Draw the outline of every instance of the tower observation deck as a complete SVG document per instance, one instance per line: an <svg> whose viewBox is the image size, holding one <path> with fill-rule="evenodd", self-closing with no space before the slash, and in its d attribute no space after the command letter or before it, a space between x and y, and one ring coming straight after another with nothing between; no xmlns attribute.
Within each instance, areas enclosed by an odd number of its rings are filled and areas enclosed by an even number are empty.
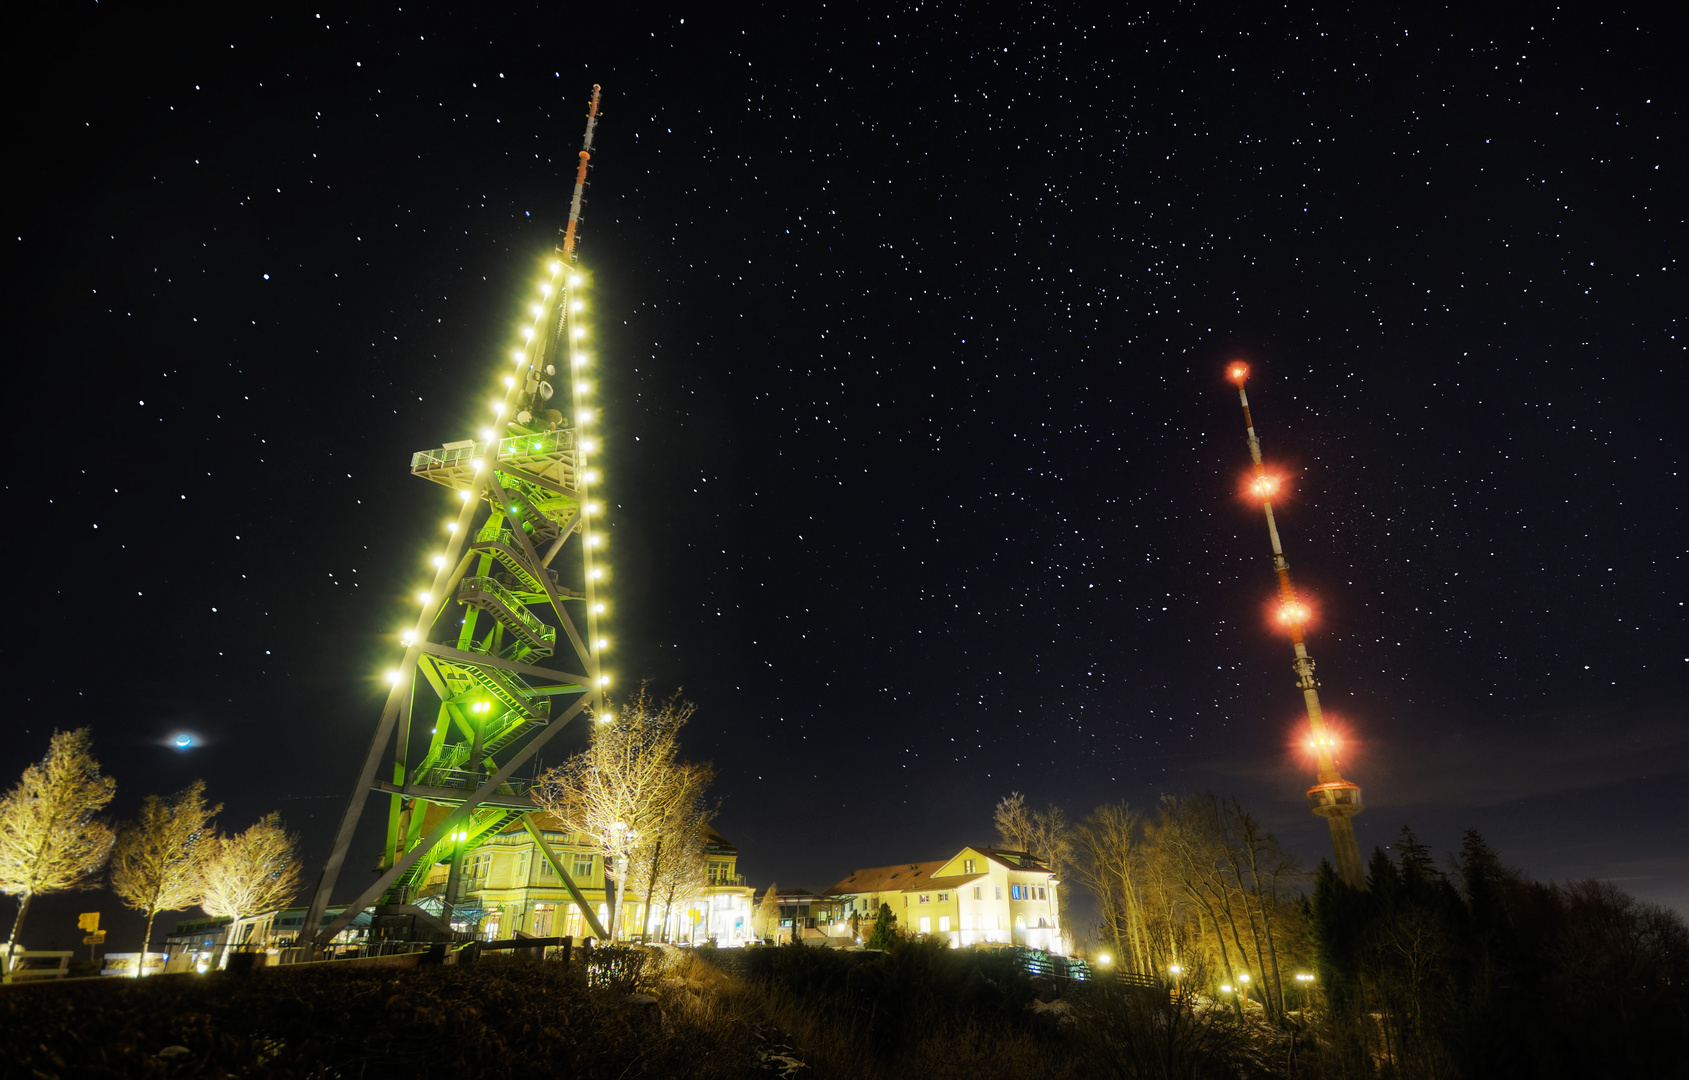
<svg viewBox="0 0 1689 1080"><path fill-rule="evenodd" d="M416 615L394 642L404 657L386 676L390 687L373 739L306 917L298 959L309 959L356 915L374 903L377 915L400 914L448 933L463 858L484 840L520 821L593 930L605 936L595 914L531 818L539 809L529 793L540 750L577 716L611 721L604 697L610 678L603 670L606 567L602 507L591 493L600 480L590 377L595 358L585 311L586 275L575 259L575 239L598 112L599 88L594 86L566 230L523 309L531 319L499 368L489 423L477 435L411 454L410 473L451 490L455 513L432 545L433 581L418 592ZM330 923L322 916L370 797L387 802L385 839L376 862L377 877ZM430 869L450 863L445 891L432 911L416 905Z"/></svg>
<svg viewBox="0 0 1689 1080"><path fill-rule="evenodd" d="M1248 375L1248 366L1236 361L1228 367L1228 377L1237 384L1245 419L1247 442L1254 472L1249 487L1252 496L1260 499L1265 513L1279 593L1278 621L1290 632L1293 649L1293 667L1309 721L1309 745L1315 757L1318 782L1305 792L1311 812L1326 819L1330 829L1337 873L1350 887L1365 889L1365 877L1351 818L1363 809L1361 788L1341 776L1337 760L1338 741L1325 719L1317 693L1319 684L1314 675L1314 663L1305 646L1305 628L1309 618L1309 608L1295 593L1273 514L1272 501L1280 482L1264 465L1259 440L1254 429L1244 385Z"/></svg>

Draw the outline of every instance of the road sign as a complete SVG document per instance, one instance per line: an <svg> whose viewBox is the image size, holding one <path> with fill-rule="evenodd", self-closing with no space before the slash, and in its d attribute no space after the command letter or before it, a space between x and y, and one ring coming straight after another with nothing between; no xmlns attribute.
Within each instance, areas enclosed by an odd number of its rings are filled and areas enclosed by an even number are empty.
<svg viewBox="0 0 1689 1080"><path fill-rule="evenodd" d="M97 932L99 928L100 913L96 912L84 913L79 915L78 924L78 928L91 932Z"/></svg>
<svg viewBox="0 0 1689 1080"><path fill-rule="evenodd" d="M106 931L96 931L82 938L84 944L92 945L103 944L106 936Z"/></svg>

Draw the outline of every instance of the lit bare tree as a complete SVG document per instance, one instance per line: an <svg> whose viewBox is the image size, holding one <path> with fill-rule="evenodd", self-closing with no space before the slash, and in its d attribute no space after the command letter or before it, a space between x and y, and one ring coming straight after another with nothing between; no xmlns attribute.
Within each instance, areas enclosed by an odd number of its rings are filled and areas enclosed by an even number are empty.
<svg viewBox="0 0 1689 1080"><path fill-rule="evenodd" d="M666 927L675 901L703 896L709 884L707 857L705 851L705 826L715 811L698 800L696 813L702 816L688 815L680 820L653 845L648 857L642 857L633 863L632 887L645 895L646 925L660 903L663 910L659 925Z"/></svg>
<svg viewBox="0 0 1689 1080"><path fill-rule="evenodd" d="M707 790L714 778L713 769L706 764L680 763L676 768L670 794L663 807L661 819L653 824L653 833L638 846L636 856L630 863L630 883L645 899L644 926L649 927L655 897L661 890L670 905L684 887L695 887L701 893L700 879L707 880L707 864L704 857L705 827L715 814L715 808L707 802Z"/></svg>
<svg viewBox="0 0 1689 1080"><path fill-rule="evenodd" d="M0 892L20 897L19 908L7 943L5 968L9 968L16 939L34 895L86 887L105 864L115 837L112 828L97 816L115 795L115 780L101 775L100 765L91 752L91 732L84 728L69 732L54 732L46 758L26 769L18 784L0 800Z"/></svg>
<svg viewBox="0 0 1689 1080"><path fill-rule="evenodd" d="M1042 811L1031 811L1022 792L1013 792L997 802L993 815L1000 845L1007 849L1026 852L1041 861L1060 877L1072 857L1073 847L1072 831L1061 808L1052 804Z"/></svg>
<svg viewBox="0 0 1689 1080"><path fill-rule="evenodd" d="M648 860L656 843L672 825L676 808L703 791L713 773L706 767L679 760L679 733L696 708L676 695L658 702L643 685L634 697L619 709L614 722L597 724L587 749L557 768L548 771L535 789L535 799L544 809L588 835L608 865L616 866L616 897L611 909L610 935L614 940L630 877L629 865L643 857Z"/></svg>
<svg viewBox="0 0 1689 1080"><path fill-rule="evenodd" d="M161 911L183 910L201 899L205 866L217 847L209 820L222 809L221 805L207 807L204 798L204 781L198 781L170 798L148 795L136 820L125 824L119 832L111 863L111 888L126 905L146 915L142 954L150 951L151 932L156 915Z"/></svg>
<svg viewBox="0 0 1689 1080"><path fill-rule="evenodd" d="M301 866L296 856L297 838L285 832L278 813L272 812L241 834L217 838L216 849L205 867L201 906L208 915L238 920L243 917L282 907L297 894L301 886ZM225 939L225 957L232 941Z"/></svg>
<svg viewBox="0 0 1689 1080"><path fill-rule="evenodd" d="M1096 900L1103 920L1113 938L1117 962L1142 973L1154 970L1143 929L1141 896L1143 889L1140 870L1142 814L1123 803L1098 806L1075 831L1078 852L1077 867L1079 881Z"/></svg>
<svg viewBox="0 0 1689 1080"><path fill-rule="evenodd" d="M752 924L753 932L759 939L778 938L779 934L780 912L777 885L771 882L764 894L763 898L752 913Z"/></svg>
<svg viewBox="0 0 1689 1080"><path fill-rule="evenodd" d="M1029 810L1023 793L1013 792L998 802L994 810L994 822L998 830L1000 844L1007 848L1023 851L1044 863L1055 876L1052 891L1059 891L1059 885L1073 856L1074 846L1073 832L1062 809L1052 803L1043 811ZM1065 916L1061 923L1066 928Z"/></svg>
<svg viewBox="0 0 1689 1080"><path fill-rule="evenodd" d="M1032 840L1032 815L1026 804L1025 796L1019 792L1013 792L997 802L993 816L998 835L998 842L1003 848L1020 851L1029 851Z"/></svg>

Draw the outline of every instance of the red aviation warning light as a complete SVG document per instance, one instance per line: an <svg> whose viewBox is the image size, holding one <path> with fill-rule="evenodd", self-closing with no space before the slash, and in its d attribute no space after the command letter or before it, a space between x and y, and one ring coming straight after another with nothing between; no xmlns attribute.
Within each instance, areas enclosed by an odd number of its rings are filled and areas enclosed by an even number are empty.
<svg viewBox="0 0 1689 1080"><path fill-rule="evenodd" d="M1269 499L1277 494L1281 482L1279 477L1263 474L1253 478L1250 484L1250 492L1258 498Z"/></svg>
<svg viewBox="0 0 1689 1080"><path fill-rule="evenodd" d="M1235 361L1227 368L1227 377L1232 381L1240 384L1246 379L1249 372L1249 365L1240 361Z"/></svg>
<svg viewBox="0 0 1689 1080"><path fill-rule="evenodd" d="M1280 605L1277 614L1278 622L1293 627L1305 625L1311 616L1307 606L1298 601L1290 601Z"/></svg>

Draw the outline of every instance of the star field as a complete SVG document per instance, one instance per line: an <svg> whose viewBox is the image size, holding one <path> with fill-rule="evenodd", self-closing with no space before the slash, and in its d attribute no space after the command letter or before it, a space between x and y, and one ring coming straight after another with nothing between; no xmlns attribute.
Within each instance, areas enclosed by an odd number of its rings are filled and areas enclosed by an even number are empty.
<svg viewBox="0 0 1689 1080"><path fill-rule="evenodd" d="M29 194L9 207L11 332L25 418L55 416L48 476L6 482L18 518L59 559L24 580L5 655L26 682L3 774L39 754L50 729L90 723L123 802L203 775L233 820L276 809L305 835L313 875L373 728L383 667L447 505L407 474L408 454L472 432L564 213L590 83L606 94L580 248L593 278L619 686L647 676L698 701L690 749L718 766L726 831L754 881L821 886L854 866L927 857L988 836L991 803L1012 789L1069 811L1210 787L1239 796L1311 862L1326 852L1323 826L1301 804L1311 770L1292 749L1300 711L1286 641L1266 621L1274 588L1260 512L1238 494L1249 459L1225 360L1245 358L1263 452L1291 479L1278 519L1293 572L1318 613L1308 642L1370 808L1356 823L1365 850L1410 822L1439 849L1470 826L1538 877L1605 876L1644 896L1689 907L1685 833L1669 799L1686 778L1682 443L1670 406L1682 381L1682 92L1671 77L1670 28L1655 14L1261 11L908 5L700 9L670 18L401 7L378 15L235 15L173 24L97 7L37 15L13 68ZM203 741L189 756L154 745L184 727Z"/></svg>

